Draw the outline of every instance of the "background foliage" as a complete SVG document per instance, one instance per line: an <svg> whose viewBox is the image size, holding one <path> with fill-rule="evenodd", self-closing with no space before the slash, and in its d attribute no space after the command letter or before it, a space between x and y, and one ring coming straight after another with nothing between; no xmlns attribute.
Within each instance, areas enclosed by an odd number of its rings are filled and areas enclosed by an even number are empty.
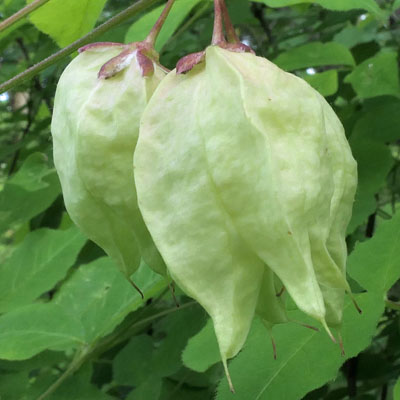
<svg viewBox="0 0 400 400"><path fill-rule="evenodd" d="M205 312L194 302L177 291L180 308L176 308L166 282L143 266L136 274L135 281L145 293L144 302L99 248L85 238L74 226L65 212L58 179L52 161L52 146L49 129L55 88L60 74L70 59L63 60L29 81L0 96L0 394L1 400L29 400L33 399L82 400L122 399L131 400L194 400L335 399L400 399L400 304L400 212L396 213L400 199L400 94L399 76L400 0L230 0L228 6L241 39L252 46L256 52L306 80L326 97L342 120L359 167L359 186L352 220L348 229L349 277L363 312L359 316L349 300L346 306L343 335L346 357L325 335L292 323L273 328L279 357L274 362L267 330L256 320L244 349L230 364L236 395L229 393L220 363L214 333ZM47 4L0 34L0 83L77 39L131 4L131 0L50 0ZM163 63L171 69L179 58L191 52L200 51L209 43L212 29L212 2L207 0L178 0L157 44ZM98 40L123 42L142 40L162 9L161 1L152 8L102 35ZM4 0L0 5L0 17L6 18L24 6L25 0ZM293 319L307 322L307 318L294 309L290 312Z"/></svg>

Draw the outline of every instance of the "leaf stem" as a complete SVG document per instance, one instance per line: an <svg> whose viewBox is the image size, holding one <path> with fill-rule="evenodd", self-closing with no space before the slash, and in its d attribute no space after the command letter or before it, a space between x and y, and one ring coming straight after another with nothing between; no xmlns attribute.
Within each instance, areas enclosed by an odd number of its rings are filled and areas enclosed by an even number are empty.
<svg viewBox="0 0 400 400"><path fill-rule="evenodd" d="M35 76L45 69L58 62L84 45L87 44L104 33L142 11L146 9L158 1L156 0L139 0L135 3L106 22L96 28L86 35L54 54L0 85L0 94L10 89Z"/></svg>
<svg viewBox="0 0 400 400"><path fill-rule="evenodd" d="M17 22L36 9L40 7L49 1L50 0L35 0L29 4L11 16L0 23L0 32L11 26L15 23Z"/></svg>

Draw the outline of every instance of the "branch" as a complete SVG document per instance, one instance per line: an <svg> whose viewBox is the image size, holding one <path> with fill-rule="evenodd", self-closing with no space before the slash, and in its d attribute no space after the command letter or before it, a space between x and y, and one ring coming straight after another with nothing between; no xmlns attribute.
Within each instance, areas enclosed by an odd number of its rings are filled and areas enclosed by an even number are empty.
<svg viewBox="0 0 400 400"><path fill-rule="evenodd" d="M397 311L400 311L400 303L396 302L386 299L385 302L385 306L390 309Z"/></svg>
<svg viewBox="0 0 400 400"><path fill-rule="evenodd" d="M120 343L130 337L125 335L126 331L122 331L120 334L124 335L123 338L116 342L104 340L97 344L88 345L79 350L70 364L64 372L59 377L37 400L45 400L50 395L54 393L64 381L78 371L83 364L97 354L100 354L109 349L117 343ZM129 331L139 326L144 325L157 319L174 312L180 311L185 308L198 304L194 301L182 305L179 309L175 307L153 315L142 320L138 321L128 328Z"/></svg>
<svg viewBox="0 0 400 400"><path fill-rule="evenodd" d="M34 1L17 12L2 22L0 24L0 32L11 26L15 23L17 22L36 9L40 7L49 1L50 0L34 0Z"/></svg>
<svg viewBox="0 0 400 400"><path fill-rule="evenodd" d="M158 1L156 0L139 0L134 4L118 14L106 22L96 28L86 35L54 54L0 85L0 94L9 90L27 80L35 76L45 69L53 65L74 52L84 45L89 43L112 28L124 22L133 16L143 11Z"/></svg>
<svg viewBox="0 0 400 400"><path fill-rule="evenodd" d="M74 358L70 364L61 376L45 391L42 395L37 398L37 400L44 400L50 395L54 393L62 383L76 372L86 360L90 350L88 347L85 347L78 352L77 352Z"/></svg>

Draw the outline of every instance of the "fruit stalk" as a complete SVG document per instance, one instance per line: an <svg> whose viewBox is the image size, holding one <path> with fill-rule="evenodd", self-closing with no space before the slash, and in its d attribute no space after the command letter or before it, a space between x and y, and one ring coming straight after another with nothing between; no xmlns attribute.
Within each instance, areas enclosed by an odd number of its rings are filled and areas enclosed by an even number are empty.
<svg viewBox="0 0 400 400"><path fill-rule="evenodd" d="M220 5L222 13L222 16L225 27L226 34L228 41L228 42L236 44L240 43L239 37L237 35L229 15L225 0L220 0Z"/></svg>
<svg viewBox="0 0 400 400"><path fill-rule="evenodd" d="M175 1L176 0L168 0L168 1L163 11L153 27L148 35L144 41L153 47L154 47L155 43L156 40L164 24Z"/></svg>
<svg viewBox="0 0 400 400"><path fill-rule="evenodd" d="M216 45L222 42L225 42L225 39L223 31L223 22L222 18L223 14L223 0L214 0L214 23L212 41L212 45Z"/></svg>

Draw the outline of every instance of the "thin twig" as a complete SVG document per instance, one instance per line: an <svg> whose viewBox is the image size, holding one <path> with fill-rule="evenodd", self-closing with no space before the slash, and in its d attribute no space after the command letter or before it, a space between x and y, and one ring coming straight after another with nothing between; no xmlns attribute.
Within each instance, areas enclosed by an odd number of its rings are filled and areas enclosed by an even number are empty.
<svg viewBox="0 0 400 400"><path fill-rule="evenodd" d="M41 98L36 107L32 98L32 94L33 88L39 92L43 92L43 89L37 76L33 79L33 85L28 95L28 101L27 106L28 108L27 123L22 133L22 134L18 140L19 142L23 141L28 134L31 128L34 121L37 110L40 104L43 99L51 113L51 106L50 102L43 93ZM12 175L16 168L21 149L19 147L15 152L12 159L8 173L8 176ZM19 38L16 41L21 50L22 53L28 64L30 60L29 53L24 43L23 39Z"/></svg>
<svg viewBox="0 0 400 400"><path fill-rule="evenodd" d="M15 23L17 22L36 9L40 7L49 1L50 0L34 0L34 1L20 10L19 11L0 23L0 32L11 26Z"/></svg>
<svg viewBox="0 0 400 400"><path fill-rule="evenodd" d="M63 382L72 375L88 360L97 354L100 354L105 351L104 347L109 348L127 339L121 334L122 338L119 342L115 340L111 341L101 342L97 345L88 346L78 351L76 355L66 370L37 400L43 400L53 393L54 393ZM175 307L153 315L142 320L138 321L128 328L129 331L139 326L144 325L154 320L183 309L197 304L194 300L178 308Z"/></svg>
<svg viewBox="0 0 400 400"><path fill-rule="evenodd" d="M25 139L25 138L29 132L34 120L33 113L32 108L33 110L33 103L31 99L29 99L28 102L28 112L27 123L22 133L22 134L17 142L20 142ZM12 175L16 168L20 153L21 149L19 147L15 152L12 158L12 159L8 173L8 177Z"/></svg>
<svg viewBox="0 0 400 400"><path fill-rule="evenodd" d="M45 69L56 63L77 50L84 45L89 43L112 28L124 22L133 16L145 10L158 1L159 0L138 0L137 2L96 28L86 35L54 54L0 85L0 94L9 90L27 80L35 76Z"/></svg>
<svg viewBox="0 0 400 400"><path fill-rule="evenodd" d="M95 347L94 352L96 354L100 354L104 352L107 348L113 347L123 342L132 335L132 334L137 328L147 324L157 319L192 306L198 304L194 301L193 301L180 306L179 308L175 307L152 315L148 317L136 322L131 325L123 332L117 337L113 336L106 338Z"/></svg>
<svg viewBox="0 0 400 400"><path fill-rule="evenodd" d="M145 42L149 43L153 48L154 46L157 38L162 28L175 1L176 0L168 0L167 4L166 5L158 19L148 35L145 40Z"/></svg>
<svg viewBox="0 0 400 400"><path fill-rule="evenodd" d="M84 348L76 354L75 358L72 361L68 367L60 377L44 392L41 396L36 399L38 400L43 400L56 391L61 384L78 370L82 364L86 361L86 358L89 352L89 348Z"/></svg>
<svg viewBox="0 0 400 400"><path fill-rule="evenodd" d="M385 301L385 306L390 309L397 311L400 311L400 304L399 302L395 302L387 299Z"/></svg>

